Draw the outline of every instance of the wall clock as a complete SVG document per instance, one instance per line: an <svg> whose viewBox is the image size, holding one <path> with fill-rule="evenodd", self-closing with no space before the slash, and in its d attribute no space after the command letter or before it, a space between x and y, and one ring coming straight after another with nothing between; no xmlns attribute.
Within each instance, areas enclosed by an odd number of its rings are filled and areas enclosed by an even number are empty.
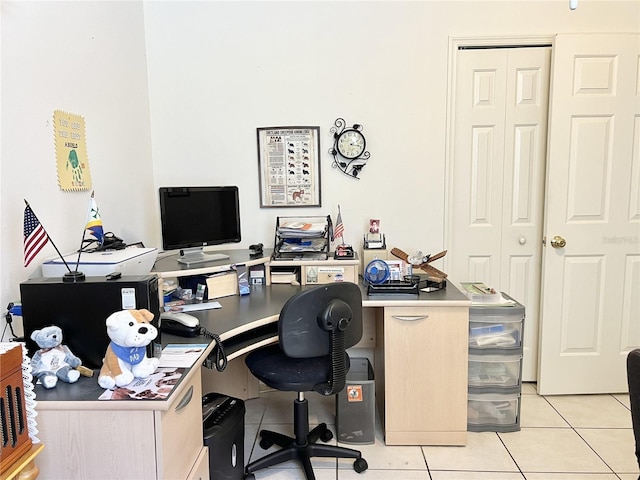
<svg viewBox="0 0 640 480"><path fill-rule="evenodd" d="M333 167L337 168L345 174L353 178L359 179L358 175L370 157L370 153L366 149L366 139L362 132L363 128L361 124L355 124L348 128L344 119L338 117L329 131L333 134L334 142L333 148L329 149L329 153L334 157Z"/></svg>

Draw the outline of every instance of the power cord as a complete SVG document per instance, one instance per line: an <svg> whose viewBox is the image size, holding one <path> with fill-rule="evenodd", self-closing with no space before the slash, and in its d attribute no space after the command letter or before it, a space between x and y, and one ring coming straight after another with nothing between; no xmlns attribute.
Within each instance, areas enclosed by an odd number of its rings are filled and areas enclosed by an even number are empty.
<svg viewBox="0 0 640 480"><path fill-rule="evenodd" d="M204 362L204 367L211 369L215 366L216 370L220 372L224 371L227 365L227 357L221 340L218 335L207 330L203 326L200 329L200 335L204 336L211 339L216 343L216 347L214 347L214 352L211 353Z"/></svg>

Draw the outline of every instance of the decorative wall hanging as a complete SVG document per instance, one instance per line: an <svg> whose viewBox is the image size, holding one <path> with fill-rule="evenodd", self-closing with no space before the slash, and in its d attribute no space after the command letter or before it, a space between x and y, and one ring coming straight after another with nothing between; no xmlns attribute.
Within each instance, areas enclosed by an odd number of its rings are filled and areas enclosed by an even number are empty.
<svg viewBox="0 0 640 480"><path fill-rule="evenodd" d="M260 197L260 207L302 207L321 206L321 184L319 158L320 146L319 127L265 127L257 129Z"/></svg>
<svg viewBox="0 0 640 480"><path fill-rule="evenodd" d="M346 127L345 119L337 118L330 130L333 134L334 142L334 146L328 151L334 158L333 167L338 169L348 176L359 179L358 175L369 159L370 154L366 149L366 140L362 132L363 126L359 124L355 124L351 127Z"/></svg>
<svg viewBox="0 0 640 480"><path fill-rule="evenodd" d="M92 186L87 151L85 133L85 122L82 116L55 109L53 117L54 123L54 137L58 178L59 187L63 190L89 190Z"/></svg>

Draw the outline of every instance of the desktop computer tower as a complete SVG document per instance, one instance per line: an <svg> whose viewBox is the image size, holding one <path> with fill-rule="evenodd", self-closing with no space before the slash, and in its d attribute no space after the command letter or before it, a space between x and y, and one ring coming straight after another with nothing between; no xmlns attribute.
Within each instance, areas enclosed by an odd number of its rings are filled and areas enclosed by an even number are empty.
<svg viewBox="0 0 640 480"><path fill-rule="evenodd" d="M24 331L28 352L31 357L39 348L29 337L33 331L52 324L62 328L63 342L72 352L82 360L84 366L95 370L102 366L102 361L110 340L108 336L105 323L108 316L117 311L127 309L147 309L155 315L152 324L158 327L160 309L158 289L158 278L154 275L124 276L118 279L108 280L103 276L97 277L88 277L82 282L64 282L61 277L51 278L33 278L20 284ZM147 350L147 356L160 356L160 331Z"/></svg>
<svg viewBox="0 0 640 480"><path fill-rule="evenodd" d="M203 422L204 444L209 450L209 480L244 480L244 452L245 406L243 400L215 393L208 393L203 398Z"/></svg>

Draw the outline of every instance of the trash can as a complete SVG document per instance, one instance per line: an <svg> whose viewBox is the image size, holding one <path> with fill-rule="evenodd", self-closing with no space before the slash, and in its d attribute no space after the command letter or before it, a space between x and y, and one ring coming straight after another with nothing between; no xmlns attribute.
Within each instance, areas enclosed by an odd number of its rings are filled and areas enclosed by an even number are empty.
<svg viewBox="0 0 640 480"><path fill-rule="evenodd" d="M202 404L204 443L209 449L209 468L210 480L244 480L244 434L245 424L244 420L245 406L243 400L216 393L210 393L203 396Z"/></svg>
<svg viewBox="0 0 640 480"><path fill-rule="evenodd" d="M339 442L355 444L371 444L375 442L375 389L373 368L367 358L351 358L349 371L346 378L346 385L344 390L338 393L336 403L336 426Z"/></svg>

